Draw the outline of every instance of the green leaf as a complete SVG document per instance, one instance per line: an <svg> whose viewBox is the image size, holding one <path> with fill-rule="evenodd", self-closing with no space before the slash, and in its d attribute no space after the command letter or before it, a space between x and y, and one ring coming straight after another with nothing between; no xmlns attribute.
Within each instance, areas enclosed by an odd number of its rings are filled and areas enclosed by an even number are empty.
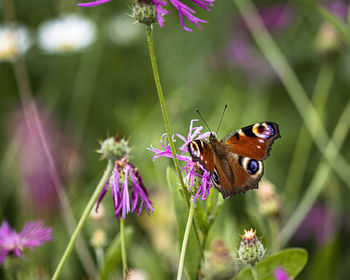
<svg viewBox="0 0 350 280"><path fill-rule="evenodd" d="M177 224L179 243L179 248L181 249L182 242L187 221L188 215L189 210L186 202L180 193L179 189L180 185L179 186L178 178L175 173L172 169L168 167L167 170L167 178L175 210ZM185 258L185 266L189 279L198 279L198 273L200 261L200 250L198 246L198 242L196 239L193 229L190 232Z"/></svg>
<svg viewBox="0 0 350 280"><path fill-rule="evenodd" d="M101 280L109 279L108 278L108 276L118 268L121 264L121 245L120 234L118 234L113 240L107 250L106 249L105 258L100 269L100 276ZM128 246L129 242L131 239L133 233L133 229L130 227L126 227L125 230L125 238L126 246Z"/></svg>
<svg viewBox="0 0 350 280"><path fill-rule="evenodd" d="M323 17L328 21L337 29L344 41L346 41L350 47L350 33L349 29L350 27L344 22L335 16L323 7L319 7L320 12Z"/></svg>
<svg viewBox="0 0 350 280"><path fill-rule="evenodd" d="M196 206L194 215L197 222L200 230L201 230L203 234L207 234L208 231L210 226L205 213L201 204L197 201L195 206L195 208Z"/></svg>
<svg viewBox="0 0 350 280"><path fill-rule="evenodd" d="M273 273L276 268L281 267L287 271L289 277L294 278L299 274L304 267L306 263L308 258L308 254L306 250L301 248L289 248L281 251L274 255L267 257L261 262L257 264L257 268L259 280L274 280L274 276ZM248 267L240 272L238 276L234 280L249 280L253 279L250 267Z"/></svg>

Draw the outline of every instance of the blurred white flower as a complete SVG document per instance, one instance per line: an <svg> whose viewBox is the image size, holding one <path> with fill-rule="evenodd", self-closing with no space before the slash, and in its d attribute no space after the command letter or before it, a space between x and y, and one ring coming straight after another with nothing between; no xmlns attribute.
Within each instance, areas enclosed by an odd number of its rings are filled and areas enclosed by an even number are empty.
<svg viewBox="0 0 350 280"><path fill-rule="evenodd" d="M108 35L109 37L115 44L125 46L130 44L136 40L139 36L140 35L142 30L142 26L134 23L132 18L129 16L122 14L120 14L114 17L113 17L109 24L108 29Z"/></svg>
<svg viewBox="0 0 350 280"><path fill-rule="evenodd" d="M0 62L5 61L13 61L17 59L17 58L25 53L31 45L31 40L27 28L17 25L0 25Z"/></svg>
<svg viewBox="0 0 350 280"><path fill-rule="evenodd" d="M97 30L95 23L88 18L77 14L72 14L63 16L56 19L44 22L39 28L39 32L38 39L40 48L41 48L48 53L70 53L80 51L89 46L95 41Z"/></svg>

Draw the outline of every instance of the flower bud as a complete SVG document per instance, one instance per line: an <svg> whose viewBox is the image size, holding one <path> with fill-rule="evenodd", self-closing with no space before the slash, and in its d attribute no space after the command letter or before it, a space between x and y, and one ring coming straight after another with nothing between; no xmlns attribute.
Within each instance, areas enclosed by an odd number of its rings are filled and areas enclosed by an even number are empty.
<svg viewBox="0 0 350 280"><path fill-rule="evenodd" d="M231 254L229 250L223 240L217 239L212 244L212 251L206 257L205 262L203 268L203 272L206 279L231 279L237 274L238 270L238 264L234 257Z"/></svg>
<svg viewBox="0 0 350 280"><path fill-rule="evenodd" d="M157 22L157 15L156 8L153 1L151 0L138 0L134 6L133 8L132 15L133 17L136 21L137 22L145 24L149 26Z"/></svg>
<svg viewBox="0 0 350 280"><path fill-rule="evenodd" d="M245 229L243 237L242 238L238 252L240 260L247 264L249 264L254 265L262 260L265 254L265 250L263 245L258 239L256 236L256 232L252 229L247 231Z"/></svg>
<svg viewBox="0 0 350 280"><path fill-rule="evenodd" d="M128 146L128 142L124 139L118 140L114 137L112 137L105 139L101 144L101 148L97 152L102 154L102 157L106 159L110 160L113 162L124 158L128 156L130 149Z"/></svg>
<svg viewBox="0 0 350 280"><path fill-rule="evenodd" d="M90 242L93 247L96 248L101 248L105 245L106 241L106 235L104 231L101 229L99 228L94 231L94 232Z"/></svg>
<svg viewBox="0 0 350 280"><path fill-rule="evenodd" d="M331 56L335 54L340 50L341 44L341 43L338 32L333 25L332 25L328 22L324 22L320 27L316 38L315 43L317 49L320 54L327 56Z"/></svg>
<svg viewBox="0 0 350 280"><path fill-rule="evenodd" d="M280 200L278 195L275 191L275 189L274 185L270 182L266 180L263 180L257 192L257 202L259 211L262 215L267 216L273 216L277 215L280 211Z"/></svg>

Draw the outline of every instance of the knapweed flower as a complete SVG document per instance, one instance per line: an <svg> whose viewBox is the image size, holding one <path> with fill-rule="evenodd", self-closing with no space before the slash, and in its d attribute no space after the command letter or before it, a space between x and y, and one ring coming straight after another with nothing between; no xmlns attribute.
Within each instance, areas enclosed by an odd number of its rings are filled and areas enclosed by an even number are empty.
<svg viewBox="0 0 350 280"><path fill-rule="evenodd" d="M52 54L56 53L60 54L78 52L90 46L96 40L96 25L89 18L76 14L70 14L42 23L39 28L38 42L40 47L46 52Z"/></svg>
<svg viewBox="0 0 350 280"><path fill-rule="evenodd" d="M165 8L167 2L163 0L136 0L136 4L133 8L133 17L137 20L135 21L149 25L158 22L161 27L164 25L164 21L163 17L169 13ZM200 23L207 23L207 21L200 19L194 15L196 11L178 0L167 0L177 9L180 19L181 26L184 30L192 32L192 29L186 27L184 20L185 18L197 26L197 28L201 29ZM193 3L203 9L210 11L210 7L212 7L215 0L189 0ZM79 3L78 6L85 7L93 7L111 1L109 0L98 0L84 3Z"/></svg>
<svg viewBox="0 0 350 280"><path fill-rule="evenodd" d="M263 245L256 236L256 231L252 229L251 229L247 231L245 230L243 235L242 236L242 240L240 244L240 247L238 251L239 259L244 263L249 264L254 266L255 264L259 262L263 259L265 254L265 250Z"/></svg>
<svg viewBox="0 0 350 280"><path fill-rule="evenodd" d="M281 267L279 267L274 270L274 279L277 280L290 280L289 276L285 269Z"/></svg>
<svg viewBox="0 0 350 280"><path fill-rule="evenodd" d="M19 57L25 53L31 45L31 41L28 30L25 27L13 24L14 25L0 25L0 62L5 61L13 62Z"/></svg>
<svg viewBox="0 0 350 280"><path fill-rule="evenodd" d="M128 148L127 143L124 139L118 141L113 137L107 139L102 143L100 151L103 155L105 157L110 159L113 158L115 163L114 171L105 184L99 196L96 207L96 211L98 211L99 205L110 187L112 190L112 195L114 203L116 219L122 218L125 219L127 214L136 212L138 216L144 206L147 212L154 211L151 200L148 199L149 193L143 183L141 176L136 167L129 162L129 153L130 149Z"/></svg>
<svg viewBox="0 0 350 280"><path fill-rule="evenodd" d="M52 229L44 227L42 221L27 222L20 233L18 233L14 230L9 227L7 221L3 221L0 227L0 266L7 255L14 255L21 258L22 252L25 248L33 249L34 247L41 246L43 242L52 240Z"/></svg>
<svg viewBox="0 0 350 280"><path fill-rule="evenodd" d="M181 171L185 171L187 181L189 185L189 189L193 194L194 200L194 204L199 196L203 201L208 197L210 188L213 184L211 181L211 177L209 172L201 166L198 162L194 162L191 157L188 153L187 147L190 142L194 140L201 139L207 139L211 132L201 133L203 126L197 127L193 127L193 123L198 120L195 119L191 121L189 131L186 138L180 134L176 134L177 137L184 142L179 149L180 153L176 155L177 159L185 163L185 165ZM160 141L161 149L157 149L151 146L152 147L147 149L154 153L153 160L160 157L164 157L173 158L173 156L170 149L170 145L167 140L167 135L163 134ZM172 141L175 141L174 137Z"/></svg>

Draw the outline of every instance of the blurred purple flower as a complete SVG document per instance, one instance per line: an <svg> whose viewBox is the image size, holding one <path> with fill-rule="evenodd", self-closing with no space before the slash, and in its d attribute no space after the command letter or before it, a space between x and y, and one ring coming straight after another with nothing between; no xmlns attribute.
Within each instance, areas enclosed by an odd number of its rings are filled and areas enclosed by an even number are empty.
<svg viewBox="0 0 350 280"><path fill-rule="evenodd" d="M32 249L35 247L40 246L43 242L52 240L52 234L51 236L52 229L43 227L44 223L41 221L27 222L20 233L18 233L14 230L9 227L7 221L3 221L0 227L0 266L7 255L14 255L21 258L21 252L24 248L28 248Z"/></svg>
<svg viewBox="0 0 350 280"><path fill-rule="evenodd" d="M47 113L43 110L38 111L35 107L34 101L24 104L24 109L15 115L11 124L11 129L16 129L13 133L13 141L19 145L18 153L19 167L24 182L27 189L23 189L26 193L24 194L26 203L29 203L40 215L51 213L57 205L57 188L61 188L59 176L61 177L60 170L63 165L64 159L62 146L63 138L59 133L60 130L52 119L49 118Z"/></svg>
<svg viewBox="0 0 350 280"><path fill-rule="evenodd" d="M205 139L210 136L210 132L200 133L203 128L202 126L198 127L193 127L193 123L199 120L193 119L195 120L191 120L189 131L186 138L180 134L175 135L184 142L180 148L179 147L180 154L176 154L177 159L181 161L185 162L185 166L183 167L181 171L185 171L187 180L189 185L189 191L193 191L194 195L194 205L199 196L203 201L208 197L210 188L212 184L211 179L210 173L205 169L197 162L193 162L191 157L188 154L187 146L191 141L199 139ZM161 149L157 149L152 147L147 149L154 153L153 160L154 160L160 157L164 157L173 158L170 148L170 144L167 141L167 135L163 134L160 141ZM195 182L196 178L200 178L200 184L197 189ZM173 137L173 143L175 140Z"/></svg>
<svg viewBox="0 0 350 280"><path fill-rule="evenodd" d="M116 219L122 218L125 219L127 214L137 212L137 216L140 214L143 207L146 209L147 213L154 210L151 202L148 197L149 193L143 183L141 176L138 171L137 168L128 162L128 156L116 161L114 171L113 173L107 181L99 196L96 207L96 213L98 210L99 206L107 191L109 186L112 185L112 195L114 203Z"/></svg>
<svg viewBox="0 0 350 280"><path fill-rule="evenodd" d="M184 22L184 18L187 18L191 22L197 26L197 28L201 29L200 23L207 23L207 21L198 18L193 15L197 12L185 4L178 0L168 0L176 9L179 15L182 28L186 31L192 32L193 30L187 27ZM164 25L164 21L163 16L169 13L164 7L167 3L166 1L158 0L138 0L136 2L149 4L149 3L153 2L156 10L157 18L158 22L161 27ZM210 7L212 7L215 0L189 0L201 8L210 11ZM98 0L96 1L76 4L79 6L84 7L94 7L106 3L112 0Z"/></svg>
<svg viewBox="0 0 350 280"><path fill-rule="evenodd" d="M311 209L300 225L293 238L297 243L303 243L311 239L315 238L318 244L322 244L326 242L331 239L334 235L336 229L335 226L335 222L333 217L329 209L323 204L317 203Z"/></svg>
<svg viewBox="0 0 350 280"><path fill-rule="evenodd" d="M274 270L274 279L277 280L288 280L290 279L288 274L284 268L280 267L279 267Z"/></svg>
<svg viewBox="0 0 350 280"><path fill-rule="evenodd" d="M345 20L347 18L348 10L348 3L346 3L343 1L331 1L326 3L326 6L329 11L330 12L341 19Z"/></svg>

